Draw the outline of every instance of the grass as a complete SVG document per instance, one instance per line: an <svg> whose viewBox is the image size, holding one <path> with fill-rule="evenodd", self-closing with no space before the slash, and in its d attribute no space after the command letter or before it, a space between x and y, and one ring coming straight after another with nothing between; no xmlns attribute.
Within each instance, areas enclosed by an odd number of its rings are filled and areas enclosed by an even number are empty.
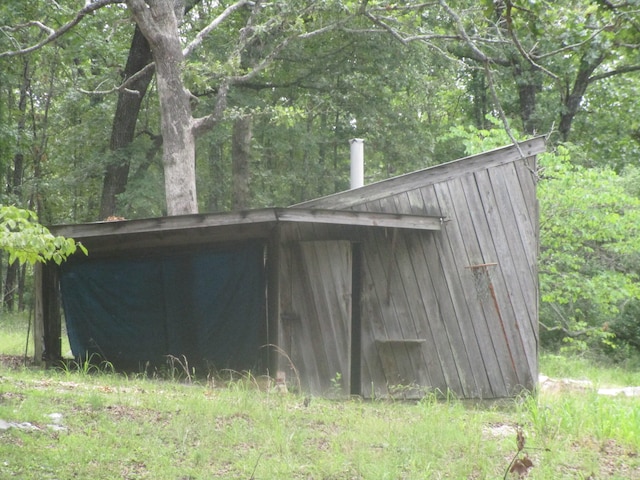
<svg viewBox="0 0 640 480"><path fill-rule="evenodd" d="M1 335L0 342L0 353L11 355L20 355L24 356L26 350L28 355L33 355L33 330L29 328L28 321L23 315L0 313L0 331Z"/></svg>
<svg viewBox="0 0 640 480"><path fill-rule="evenodd" d="M78 368L74 370L42 370L0 365L0 419L14 426L0 431L0 478L41 479L215 479L502 479L517 450L516 426L521 425L526 439L525 451L534 463L526 479L640 479L640 399L598 396L594 391L542 393L537 397L523 397L495 405L471 405L452 399L441 402L430 396L417 403L351 400L335 401L314 397L309 403L301 396L263 389L248 375L216 384L211 381L185 383ZM639 374L611 368L599 368L581 359L545 356L541 360L541 371L550 376L568 372L604 385L640 384ZM0 328L0 352L7 353L5 343L4 328ZM24 354L24 336L21 349L12 354Z"/></svg>
<svg viewBox="0 0 640 480"><path fill-rule="evenodd" d="M34 351L33 334L33 318L27 318L30 314L8 314L0 310L0 354L19 356L24 356L26 351L28 356L33 356ZM62 349L63 355L70 350L69 342L65 332L63 332L62 345ZM29 325L30 321L32 325Z"/></svg>

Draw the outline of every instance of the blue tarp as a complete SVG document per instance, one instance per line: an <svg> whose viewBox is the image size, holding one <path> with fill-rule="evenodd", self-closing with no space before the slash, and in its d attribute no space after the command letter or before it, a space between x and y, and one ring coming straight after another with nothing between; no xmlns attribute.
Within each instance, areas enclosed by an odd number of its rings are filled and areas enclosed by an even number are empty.
<svg viewBox="0 0 640 480"><path fill-rule="evenodd" d="M75 357L83 359L96 353L119 368L141 368L166 364L167 355L186 356L190 365L241 370L255 367L261 345L265 345L265 289L263 245L250 245L227 251L200 251L193 253L156 255L145 258L93 259L64 263L61 272L61 293L70 344Z"/></svg>

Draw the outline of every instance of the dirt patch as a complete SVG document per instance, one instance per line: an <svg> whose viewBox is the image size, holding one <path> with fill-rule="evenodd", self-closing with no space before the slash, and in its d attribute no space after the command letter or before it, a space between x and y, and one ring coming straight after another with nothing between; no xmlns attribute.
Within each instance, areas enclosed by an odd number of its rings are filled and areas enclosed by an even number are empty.
<svg viewBox="0 0 640 480"><path fill-rule="evenodd" d="M13 369L13 370L25 367L35 366L35 363L32 357L26 357L19 355L14 355L0 354L0 365L8 369Z"/></svg>
<svg viewBox="0 0 640 480"><path fill-rule="evenodd" d="M556 379L540 375L539 380L539 387L541 391L551 393L584 392L582 393L592 392L596 392L601 395L614 396L640 396L640 387L630 387L602 388L596 389L592 382L588 380L577 380L565 378Z"/></svg>

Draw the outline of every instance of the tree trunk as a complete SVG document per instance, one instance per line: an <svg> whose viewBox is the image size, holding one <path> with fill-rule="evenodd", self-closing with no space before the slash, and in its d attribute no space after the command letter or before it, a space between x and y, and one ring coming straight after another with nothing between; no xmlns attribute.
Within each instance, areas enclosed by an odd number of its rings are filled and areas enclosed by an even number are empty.
<svg viewBox="0 0 640 480"><path fill-rule="evenodd" d="M523 132L528 135L535 135L538 129L538 127L535 115L536 111L536 98L537 92L540 88L536 79L536 73L529 63L524 66L522 64L514 62L513 70L519 97L520 115L522 123Z"/></svg>
<svg viewBox="0 0 640 480"><path fill-rule="evenodd" d="M156 64L157 78L161 109L161 129L163 140L163 159L165 182L165 190L168 215L192 214L198 212L195 177L195 140L192 130L192 115L187 92L183 88L181 76L181 70L182 54L176 28L175 36L167 35L159 46L154 47L154 57Z"/></svg>
<svg viewBox="0 0 640 480"><path fill-rule="evenodd" d="M26 285L27 265L23 264L20 268L18 275L18 311L23 312L26 306L25 301L25 291Z"/></svg>
<svg viewBox="0 0 640 480"><path fill-rule="evenodd" d="M232 181L233 185L232 198L232 210L239 210L248 209L250 201L250 190L249 186L250 174L250 162L252 131L252 120L251 116L247 115L236 119L233 125L232 144Z"/></svg>
<svg viewBox="0 0 640 480"><path fill-rule="evenodd" d="M487 121L486 117L490 108L487 93L489 88L486 81L486 75L484 71L477 69L472 69L471 74L470 89L473 97L472 106L473 118L475 127L479 129L483 129L487 128Z"/></svg>
<svg viewBox="0 0 640 480"><path fill-rule="evenodd" d="M182 11L182 6L169 0L148 0L148 4L143 0L128 0L128 4L139 27L151 46L155 63L161 114L161 131L163 139L163 159L165 182L165 192L168 215L190 214L198 212L195 176L195 138L192 130L193 120L188 93L184 88L182 82L182 67L183 57L178 28L178 21L175 11Z"/></svg>
<svg viewBox="0 0 640 480"><path fill-rule="evenodd" d="M100 220L116 214L116 196L125 191L128 179L130 164L129 158L118 154L118 151L130 145L134 138L136 125L141 105L149 84L153 76L153 71L151 70L131 84L127 90L119 93L117 105L113 120L110 146L114 160L107 165L104 177L100 208ZM127 61L123 75L125 81L146 66L152 59L151 51L148 41L137 26L132 39ZM138 91L137 95L131 91Z"/></svg>
<svg viewBox="0 0 640 480"><path fill-rule="evenodd" d="M7 265L5 279L3 301L6 311L11 312L14 310L14 306L15 304L14 300L16 292L17 287L18 273L18 262L13 262L15 263Z"/></svg>
<svg viewBox="0 0 640 480"><path fill-rule="evenodd" d="M594 53L587 51L581 59L580 66L571 91L566 93L563 103L564 108L561 113L559 131L562 141L568 140L573 120L577 114L581 104L582 100L590 82L590 78L594 71L601 65L604 60L605 56L601 54L589 60Z"/></svg>
<svg viewBox="0 0 640 480"><path fill-rule="evenodd" d="M222 166L223 158L223 153L221 145L217 142L208 146L208 165L210 165L210 176L214 179L224 179L224 170ZM211 189L207 201L207 212L218 212L222 210L224 202L223 197L223 187L219 181L211 185Z"/></svg>
<svg viewBox="0 0 640 480"><path fill-rule="evenodd" d="M20 95L18 103L18 108L19 116L17 124L17 135L19 139L25 137L27 104L31 80L30 66L28 58L24 58L23 62L22 82L20 86ZM13 169L8 179L8 193L12 195L16 201L20 202L22 199L22 187L24 175L24 155L22 151L19 151L14 154L13 161ZM7 311L13 311L15 302L14 301L18 286L19 270L18 272L19 265L15 261L12 265L7 265L3 295L3 302Z"/></svg>

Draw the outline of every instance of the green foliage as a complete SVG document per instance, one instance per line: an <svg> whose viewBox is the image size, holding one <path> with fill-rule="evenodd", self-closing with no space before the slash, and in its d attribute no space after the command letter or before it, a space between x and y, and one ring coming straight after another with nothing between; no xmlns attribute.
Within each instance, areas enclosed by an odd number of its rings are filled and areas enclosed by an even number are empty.
<svg viewBox="0 0 640 480"><path fill-rule="evenodd" d="M38 223L36 214L31 211L22 209L12 206L0 206L0 250L6 251L9 255L9 263L15 262L32 264L51 260L58 264L62 263L67 257L75 253L78 248L87 255L86 249L80 244L71 239L52 235L47 228Z"/></svg>
<svg viewBox="0 0 640 480"><path fill-rule="evenodd" d="M541 155L542 179L539 185L541 220L540 284L541 294L541 321L548 327L567 333L582 332L587 335L578 341L576 337L563 337L572 347L587 348L590 344L589 337L604 340L611 346L615 345L615 337L608 327L620 316L621 311L628 302L640 300L640 285L637 280L640 266L640 199L626 191L624 179L609 168L588 168L572 164L570 147L559 147L556 152Z"/></svg>
<svg viewBox="0 0 640 480"><path fill-rule="evenodd" d="M469 155L484 152L509 145L512 141L499 119L491 115L485 117L487 128L479 128L469 125L458 125L450 127L448 132L439 138L439 142L450 144L458 144L464 147L458 156ZM524 136L518 131L511 132L519 142L524 140Z"/></svg>

